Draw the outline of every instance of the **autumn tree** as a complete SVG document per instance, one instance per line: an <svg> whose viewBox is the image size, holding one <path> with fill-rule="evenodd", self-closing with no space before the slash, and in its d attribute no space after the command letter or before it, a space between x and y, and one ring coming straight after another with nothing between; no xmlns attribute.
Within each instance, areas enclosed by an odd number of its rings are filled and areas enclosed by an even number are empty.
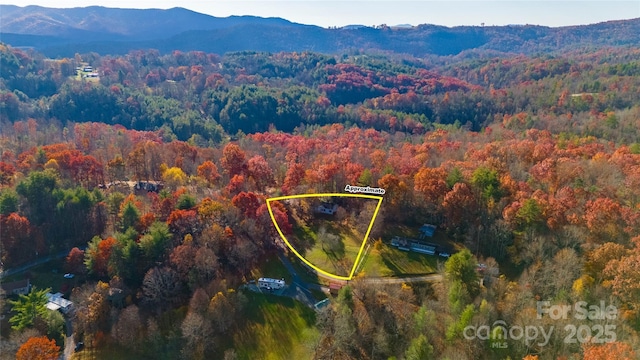
<svg viewBox="0 0 640 360"><path fill-rule="evenodd" d="M13 177L15 173L16 170L14 166L10 164L0 161L0 185L10 185L13 181Z"/></svg>
<svg viewBox="0 0 640 360"><path fill-rule="evenodd" d="M414 190L422 194L427 201L433 206L437 206L447 191L447 185L446 181L447 175L446 171L442 168L422 168L414 175Z"/></svg>
<svg viewBox="0 0 640 360"><path fill-rule="evenodd" d="M16 355L16 360L56 360L59 358L60 348L55 341L44 336L40 337L32 337L20 347Z"/></svg>
<svg viewBox="0 0 640 360"><path fill-rule="evenodd" d="M467 227L476 221L477 203L475 195L469 186L465 182L455 183L453 188L446 194L442 203L442 207L444 215L446 227L449 229L459 233L463 232Z"/></svg>
<svg viewBox="0 0 640 360"><path fill-rule="evenodd" d="M242 211L244 215L251 218L255 218L257 209L264 203L264 200L253 192L241 192L234 196L232 200L232 204Z"/></svg>
<svg viewBox="0 0 640 360"><path fill-rule="evenodd" d="M177 167L172 167L165 170L162 174L162 178L166 185L171 188L175 189L185 184L187 180L187 176L181 168Z"/></svg>
<svg viewBox="0 0 640 360"><path fill-rule="evenodd" d="M113 326L111 330L111 336L120 344L131 349L135 349L144 337L144 324L140 316L139 310L136 305L130 305L121 311L117 321Z"/></svg>
<svg viewBox="0 0 640 360"><path fill-rule="evenodd" d="M305 176L305 169L301 164L297 163L291 163L285 175L285 178L282 186L282 190L284 194L289 194L293 192L295 188L300 185Z"/></svg>
<svg viewBox="0 0 640 360"><path fill-rule="evenodd" d="M84 263L89 272L99 277L106 277L109 272L109 264L114 246L117 244L117 240L113 237L109 237L105 239L95 236L89 243L85 255Z"/></svg>
<svg viewBox="0 0 640 360"><path fill-rule="evenodd" d="M244 152L238 145L234 144L229 144L224 147L223 151L223 155L221 159L221 165L228 173L230 177L237 175L241 175L245 170L247 166L246 161L246 157Z"/></svg>
<svg viewBox="0 0 640 360"><path fill-rule="evenodd" d="M611 199L602 197L586 203L584 218L587 226L590 232L590 240L599 243L606 241L618 240L616 242L622 241L624 223L622 217L622 207L618 203Z"/></svg>
<svg viewBox="0 0 640 360"><path fill-rule="evenodd" d="M85 268L84 267L84 260L85 252L76 247L73 247L66 258L65 263L65 268L67 272L75 274L80 274L84 273Z"/></svg>
<svg viewBox="0 0 640 360"><path fill-rule="evenodd" d="M213 185L219 180L220 176L217 166L212 161L208 160L198 166L197 171L198 176L204 179L209 185Z"/></svg>
<svg viewBox="0 0 640 360"><path fill-rule="evenodd" d="M88 284L74 288L71 295L71 300L73 301L75 310L74 325L74 331L78 334L86 336L93 337L99 332L103 332L109 330L109 317L110 307L108 299L109 293L109 284L101 281L94 285Z"/></svg>
<svg viewBox="0 0 640 360"><path fill-rule="evenodd" d="M607 359L628 360L637 359L636 353L630 345L626 343L618 341L610 342L600 345L586 344L583 348L583 360L596 360Z"/></svg>
<svg viewBox="0 0 640 360"><path fill-rule="evenodd" d="M603 271L611 261L617 261L631 254L631 252L626 248L623 245L611 242L608 242L601 245L587 254L586 257L585 269L589 275L596 279L601 279L603 276Z"/></svg>
<svg viewBox="0 0 640 360"><path fill-rule="evenodd" d="M125 162L121 156L118 156L113 159L108 161L106 166L108 178L112 181L120 181L125 179L125 174L126 166Z"/></svg>
<svg viewBox="0 0 640 360"><path fill-rule="evenodd" d="M169 216L167 223L176 243L180 242L183 239L185 235L190 234L193 236L198 236L202 229L201 224L199 221L196 210L190 209L192 210L174 210Z"/></svg>
<svg viewBox="0 0 640 360"><path fill-rule="evenodd" d="M143 281L143 287L144 299L148 304L157 308L158 309L166 309L178 302L182 289L178 274L173 269L166 267L154 267L147 272Z"/></svg>
<svg viewBox="0 0 640 360"><path fill-rule="evenodd" d="M0 260L7 266L13 266L32 259L37 248L34 240L31 234L31 227L28 219L16 213L12 213L8 215L0 215L0 249L2 252Z"/></svg>
<svg viewBox="0 0 640 360"><path fill-rule="evenodd" d="M256 155L250 159L247 163L247 173L250 178L255 182L256 188L260 191L264 191L266 186L270 186L274 184L274 178L273 171L270 167L266 160L261 155Z"/></svg>
<svg viewBox="0 0 640 360"><path fill-rule="evenodd" d="M640 261L640 236L633 239L635 246L630 252L618 259L612 259L608 261L603 270L603 274L607 281L605 285L611 288L614 295L618 296L622 301L636 307L640 298L640 269L637 265ZM615 248L611 250L617 250Z"/></svg>
<svg viewBox="0 0 640 360"><path fill-rule="evenodd" d="M211 322L202 315L196 312L190 311L187 314L180 327L183 336L186 341L186 343L182 351L184 356L191 359L204 359L211 358L206 354L209 354L214 344L212 339L213 331Z"/></svg>

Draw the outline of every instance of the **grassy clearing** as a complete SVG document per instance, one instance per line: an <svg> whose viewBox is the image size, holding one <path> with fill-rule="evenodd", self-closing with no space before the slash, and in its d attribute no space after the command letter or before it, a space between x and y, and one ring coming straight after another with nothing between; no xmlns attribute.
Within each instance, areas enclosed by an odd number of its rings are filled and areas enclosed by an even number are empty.
<svg viewBox="0 0 640 360"><path fill-rule="evenodd" d="M21 280L26 278L30 278L30 283L39 289L50 288L53 293L60 292L68 296L72 288L72 287L77 285L80 280L77 275L74 279L66 279L63 277L64 273L63 266L63 260L53 260L44 264L39 265L24 272L7 277L1 282L6 283Z"/></svg>
<svg viewBox="0 0 640 360"><path fill-rule="evenodd" d="M352 268L363 241L363 237L348 226L339 226L326 222L325 227L328 233L338 236L340 239L341 245L337 251L332 251L318 241L314 246L305 253L306 259L316 266L335 275L348 276Z"/></svg>
<svg viewBox="0 0 640 360"><path fill-rule="evenodd" d="M292 299L263 294L246 293L250 306L247 310L247 324L233 335L233 344L240 359L308 359L313 357L313 348L319 336L319 332L315 327L315 312L302 304Z"/></svg>
<svg viewBox="0 0 640 360"><path fill-rule="evenodd" d="M131 351L111 344L111 345L103 347L99 349L86 349L74 354L73 353L69 360L135 360L140 359L140 354L132 353Z"/></svg>
<svg viewBox="0 0 640 360"><path fill-rule="evenodd" d="M253 270L251 273L251 277L255 279L262 277L267 277L271 278L278 279L284 278L287 283L291 283L291 276L287 270L277 256L273 255L266 259L261 267Z"/></svg>
<svg viewBox="0 0 640 360"><path fill-rule="evenodd" d="M363 273L368 276L385 277L395 277L407 275L421 275L434 273L437 270L438 257L409 252L404 252L383 243L378 250L373 246L363 255L362 264L358 267L359 273Z"/></svg>
<svg viewBox="0 0 640 360"><path fill-rule="evenodd" d="M407 275L422 275L436 272L438 259L436 256L432 256L410 252L401 251L383 242L379 248L372 246L366 248L360 260L362 262L358 267L358 273L364 272L367 276L386 277L395 277ZM356 231L346 226L332 226L331 232L340 236L344 245L344 251L341 259L331 256L332 254L324 251L321 245L317 243L305 253L305 258L318 267L337 275L348 275L358 254L362 239ZM405 236L411 236L410 229L399 229L398 233ZM316 230L317 226L308 227L304 232Z"/></svg>

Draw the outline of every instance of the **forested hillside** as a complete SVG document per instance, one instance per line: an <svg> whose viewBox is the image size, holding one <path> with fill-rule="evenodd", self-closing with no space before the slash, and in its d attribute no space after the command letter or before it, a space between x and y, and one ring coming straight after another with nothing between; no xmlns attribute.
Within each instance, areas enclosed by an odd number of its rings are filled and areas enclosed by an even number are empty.
<svg viewBox="0 0 640 360"><path fill-rule="evenodd" d="M640 49L607 47L597 51L574 50L551 56L500 55L411 57L398 55L240 52L221 55L199 52L132 51L126 55L77 54L74 58L50 59L39 53L2 45L0 56L0 236L3 267L14 268L49 254L69 251L63 266L79 280L61 290L77 305L74 334L99 355L115 351L120 358L331 359L634 359L639 352L640 307L640 142ZM392 258L391 238L427 223L437 225L439 240L453 249L451 258L433 266L444 280L427 283L381 284L370 281L366 269L338 293L325 310L314 312L295 300L244 291L241 285L274 267L282 250L265 201L272 196L343 191L346 184L386 188L369 255ZM40 315L5 332L0 355L12 358L27 339L45 334L62 345L60 331ZM616 315L558 318L540 315L540 300L554 306L586 302L615 306ZM553 330L548 339L501 338L497 329L519 325ZM282 228L296 231L292 214L283 206L273 206L274 216ZM470 337L466 328L490 325L490 333ZM161 191L149 191L133 188L140 182L164 185ZM342 215L358 219L361 208Z"/></svg>

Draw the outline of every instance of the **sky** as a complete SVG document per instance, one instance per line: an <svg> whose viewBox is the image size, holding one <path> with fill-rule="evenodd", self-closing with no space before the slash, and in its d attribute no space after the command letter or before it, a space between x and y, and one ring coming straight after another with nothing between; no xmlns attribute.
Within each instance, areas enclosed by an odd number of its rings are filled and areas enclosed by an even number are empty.
<svg viewBox="0 0 640 360"><path fill-rule="evenodd" d="M80 7L95 5L124 8L155 8L166 9L174 7L182 7L195 11L219 17L234 15L252 15L264 17L280 17L294 22L325 27L359 24L368 26L386 24L391 26L401 24L432 24L448 26L469 25L497 25L530 24L550 26L554 27L561 26L589 24L612 20L640 18L640 0L625 1L613 0L588 1L578 0L451 0L447 1L439 0L360 0L338 1L303 0L195 0L188 1L164 0L0 0L4 4L23 6L32 5L61 8Z"/></svg>

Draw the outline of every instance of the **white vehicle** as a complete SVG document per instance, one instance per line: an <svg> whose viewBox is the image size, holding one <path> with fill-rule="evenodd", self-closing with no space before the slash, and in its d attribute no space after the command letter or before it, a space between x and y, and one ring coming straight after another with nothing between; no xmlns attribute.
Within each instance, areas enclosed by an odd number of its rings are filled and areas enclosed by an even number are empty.
<svg viewBox="0 0 640 360"><path fill-rule="evenodd" d="M260 278L258 281L258 284L259 288L270 290L273 289L275 290L284 288L285 284L285 283L284 279L261 278Z"/></svg>

